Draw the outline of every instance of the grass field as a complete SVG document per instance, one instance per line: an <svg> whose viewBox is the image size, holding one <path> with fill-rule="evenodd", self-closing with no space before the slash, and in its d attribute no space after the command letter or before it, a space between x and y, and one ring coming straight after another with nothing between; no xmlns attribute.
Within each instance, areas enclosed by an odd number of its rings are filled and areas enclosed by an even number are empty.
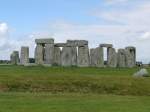
<svg viewBox="0 0 150 112"><path fill-rule="evenodd" d="M133 78L132 74L138 70L138 68L127 69L127 68L122 69L102 68L82 68L72 67L68 68L58 67L34 67L12 66L0 66L0 112L149 112L150 108L150 78Z"/></svg>

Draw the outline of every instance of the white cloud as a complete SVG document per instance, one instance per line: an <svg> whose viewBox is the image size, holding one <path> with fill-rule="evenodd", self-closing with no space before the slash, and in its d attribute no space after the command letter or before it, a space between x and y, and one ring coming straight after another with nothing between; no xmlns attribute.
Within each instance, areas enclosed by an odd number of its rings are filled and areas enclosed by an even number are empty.
<svg viewBox="0 0 150 112"><path fill-rule="evenodd" d="M0 24L0 38L6 38L8 34L8 27L7 23L3 23L5 22L1 23Z"/></svg>
<svg viewBox="0 0 150 112"><path fill-rule="evenodd" d="M140 40L145 41L146 41L150 40L150 32L146 32L143 34L142 35L140 38Z"/></svg>

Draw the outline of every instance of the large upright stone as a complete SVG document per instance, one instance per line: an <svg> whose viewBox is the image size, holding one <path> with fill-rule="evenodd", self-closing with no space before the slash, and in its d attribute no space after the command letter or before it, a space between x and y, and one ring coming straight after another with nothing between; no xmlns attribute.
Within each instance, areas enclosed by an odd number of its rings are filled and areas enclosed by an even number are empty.
<svg viewBox="0 0 150 112"><path fill-rule="evenodd" d="M71 65L73 66L77 66L77 48L75 47L71 47Z"/></svg>
<svg viewBox="0 0 150 112"><path fill-rule="evenodd" d="M19 64L19 52L17 51L13 51L13 52L10 57L11 61L11 65L12 64L16 65Z"/></svg>
<svg viewBox="0 0 150 112"><path fill-rule="evenodd" d="M45 53L44 63L47 64L52 65L54 61L54 44L45 44L45 50L44 55Z"/></svg>
<svg viewBox="0 0 150 112"><path fill-rule="evenodd" d="M134 47L127 47L125 48L126 52L126 66L130 68L134 67L135 65L136 67L136 48Z"/></svg>
<svg viewBox="0 0 150 112"><path fill-rule="evenodd" d="M78 48L78 52L77 63L79 64L76 64L80 67L87 67L91 64L90 63L89 50L88 45L84 45L86 46L79 46Z"/></svg>
<svg viewBox="0 0 150 112"><path fill-rule="evenodd" d="M104 59L103 48L102 47L98 47L94 49L90 49L90 65L94 67L104 67Z"/></svg>
<svg viewBox="0 0 150 112"><path fill-rule="evenodd" d="M75 47L71 47L65 46L67 47L63 47L61 54L61 62L62 66L76 66L77 64L77 48Z"/></svg>
<svg viewBox="0 0 150 112"><path fill-rule="evenodd" d="M61 54L61 65L64 66L71 66L71 55L72 57L71 52L71 47L66 47L68 46L64 47L63 48Z"/></svg>
<svg viewBox="0 0 150 112"><path fill-rule="evenodd" d="M107 52L108 59L107 60L108 62L107 63L108 67L115 67L113 68L117 67L117 54L114 48L108 48L108 52L107 50L108 54Z"/></svg>
<svg viewBox="0 0 150 112"><path fill-rule="evenodd" d="M35 63L38 64L43 64L44 62L44 46L43 48L42 44L37 44L35 51Z"/></svg>
<svg viewBox="0 0 150 112"><path fill-rule="evenodd" d="M58 47L54 47L54 60L53 64L59 66L61 65L61 49Z"/></svg>
<svg viewBox="0 0 150 112"><path fill-rule="evenodd" d="M117 66L120 67L126 67L126 54L125 49L118 49L118 55L117 53L118 57L117 55L118 61L117 60L118 64Z"/></svg>
<svg viewBox="0 0 150 112"><path fill-rule="evenodd" d="M20 61L21 66L22 65L26 65L25 64L29 63L29 47L26 47L25 46L21 47Z"/></svg>

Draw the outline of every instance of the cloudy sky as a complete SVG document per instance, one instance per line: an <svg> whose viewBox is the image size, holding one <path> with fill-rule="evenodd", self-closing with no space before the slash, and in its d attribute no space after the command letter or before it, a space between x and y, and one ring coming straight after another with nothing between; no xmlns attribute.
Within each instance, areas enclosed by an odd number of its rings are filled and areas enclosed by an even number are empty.
<svg viewBox="0 0 150 112"><path fill-rule="evenodd" d="M68 39L84 39L89 40L89 44L90 48L98 46L101 43L112 43L116 49L123 48L127 46L133 46L137 47L137 60L142 61L146 63L150 63L150 0L0 0L1 5L0 10L0 59L9 59L10 53L14 50L20 50L21 46L30 46L30 57L34 57L34 50L35 46L34 39L37 38L46 38L51 37L55 38L55 42L64 42Z"/></svg>

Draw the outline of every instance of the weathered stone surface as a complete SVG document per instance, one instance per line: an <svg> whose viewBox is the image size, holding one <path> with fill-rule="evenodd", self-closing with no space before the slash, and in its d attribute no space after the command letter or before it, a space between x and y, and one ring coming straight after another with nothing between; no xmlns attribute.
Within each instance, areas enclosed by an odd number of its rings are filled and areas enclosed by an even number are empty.
<svg viewBox="0 0 150 112"><path fill-rule="evenodd" d="M117 54L114 48L108 48L108 52L107 50L108 54L107 52L108 56L107 62L108 61L107 63L108 67L117 67Z"/></svg>
<svg viewBox="0 0 150 112"><path fill-rule="evenodd" d="M11 63L16 65L19 64L19 52L17 51L13 51L13 52L10 57L11 61Z"/></svg>
<svg viewBox="0 0 150 112"><path fill-rule="evenodd" d="M37 44L35 51L35 63L38 64L43 64L44 62L44 48L41 44Z"/></svg>
<svg viewBox="0 0 150 112"><path fill-rule="evenodd" d="M45 52L44 64L47 64L52 65L54 60L54 44L45 44L45 50L44 54Z"/></svg>
<svg viewBox="0 0 150 112"><path fill-rule="evenodd" d="M87 46L88 45L88 41L86 40L78 40L77 43L78 41L78 46Z"/></svg>
<svg viewBox="0 0 150 112"><path fill-rule="evenodd" d="M54 46L57 47L75 47L88 45L88 41L84 40L67 40L67 43L55 43Z"/></svg>
<svg viewBox="0 0 150 112"><path fill-rule="evenodd" d="M111 44L100 44L100 47L112 48L114 46Z"/></svg>
<svg viewBox="0 0 150 112"><path fill-rule="evenodd" d="M65 43L55 43L54 46L57 47L66 47L68 45Z"/></svg>
<svg viewBox="0 0 150 112"><path fill-rule="evenodd" d="M77 63L79 64L76 64L80 67L87 67L91 64L90 63L89 50L88 45L84 45L86 46L81 46L78 48L78 52Z"/></svg>
<svg viewBox="0 0 150 112"><path fill-rule="evenodd" d="M61 65L64 66L71 66L71 47L63 47L61 54Z"/></svg>
<svg viewBox="0 0 150 112"><path fill-rule="evenodd" d="M25 46L21 47L20 61L21 66L22 65L26 65L25 64L29 63L29 47L26 47Z"/></svg>
<svg viewBox="0 0 150 112"><path fill-rule="evenodd" d="M132 75L135 77L149 77L150 76L147 70L148 69L143 69L145 68L142 69Z"/></svg>
<svg viewBox="0 0 150 112"><path fill-rule="evenodd" d="M54 47L54 60L53 65L55 65L60 66L61 64L61 49L58 47Z"/></svg>
<svg viewBox="0 0 150 112"><path fill-rule="evenodd" d="M44 39L37 39L35 40L36 44L54 44L54 39L52 38L46 38Z"/></svg>
<svg viewBox="0 0 150 112"><path fill-rule="evenodd" d="M102 47L98 47L94 49L90 49L90 65L94 67L104 67L104 59L103 48Z"/></svg>
<svg viewBox="0 0 150 112"><path fill-rule="evenodd" d="M77 48L75 47L71 47L71 65L73 66L77 66Z"/></svg>
<svg viewBox="0 0 150 112"><path fill-rule="evenodd" d="M118 56L118 67L126 67L126 54L125 49L119 49L118 52L117 56L118 54L117 58Z"/></svg>
<svg viewBox="0 0 150 112"><path fill-rule="evenodd" d="M62 49L61 58L61 62L62 66L76 66L77 64L77 48L75 47L65 47Z"/></svg>
<svg viewBox="0 0 150 112"><path fill-rule="evenodd" d="M67 40L67 45L70 46L74 46L74 47L78 46L78 41L76 40Z"/></svg>
<svg viewBox="0 0 150 112"><path fill-rule="evenodd" d="M135 65L136 67L136 48L134 47L127 47L125 48L126 54L126 66L130 68L134 67Z"/></svg>

